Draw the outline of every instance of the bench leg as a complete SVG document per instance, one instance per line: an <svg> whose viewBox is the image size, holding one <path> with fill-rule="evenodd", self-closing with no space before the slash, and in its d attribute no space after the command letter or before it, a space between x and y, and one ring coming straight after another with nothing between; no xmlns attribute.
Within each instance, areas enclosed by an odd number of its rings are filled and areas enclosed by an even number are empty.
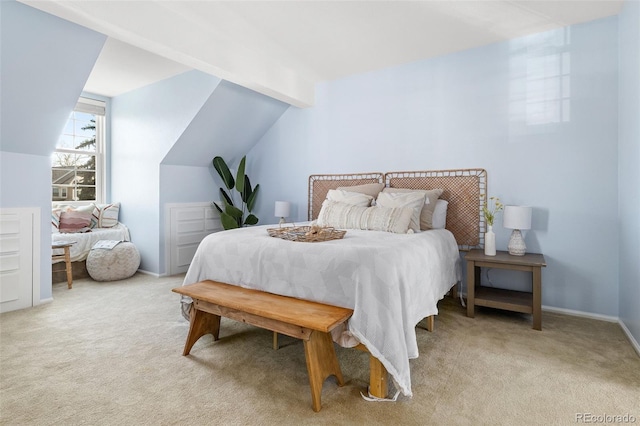
<svg viewBox="0 0 640 426"><path fill-rule="evenodd" d="M214 340L218 340L219 336L220 320L221 320L220 316L198 310L192 305L190 315L190 326L189 331L183 352L183 357L189 354L192 347L199 338L207 334L213 334Z"/></svg>
<svg viewBox="0 0 640 426"><path fill-rule="evenodd" d="M322 386L326 378L334 374L340 387L345 383L337 359L333 342L329 333L324 333L317 331L313 331L310 336L309 340L304 340L304 344L307 367L311 390L313 411L318 412L321 408L321 396Z"/></svg>

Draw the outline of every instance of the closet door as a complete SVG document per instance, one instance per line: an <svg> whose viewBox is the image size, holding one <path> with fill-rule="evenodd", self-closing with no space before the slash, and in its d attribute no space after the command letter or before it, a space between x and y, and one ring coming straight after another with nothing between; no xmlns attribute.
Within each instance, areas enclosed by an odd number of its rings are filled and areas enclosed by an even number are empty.
<svg viewBox="0 0 640 426"><path fill-rule="evenodd" d="M34 267L33 242L34 222L35 218L34 209L1 209L0 214L0 312L6 312L33 306Z"/></svg>
<svg viewBox="0 0 640 426"><path fill-rule="evenodd" d="M186 272L202 239L211 233L222 231L222 227L219 216L210 203L185 203L181 204L166 204L167 219L165 231L166 241L166 259L167 276Z"/></svg>

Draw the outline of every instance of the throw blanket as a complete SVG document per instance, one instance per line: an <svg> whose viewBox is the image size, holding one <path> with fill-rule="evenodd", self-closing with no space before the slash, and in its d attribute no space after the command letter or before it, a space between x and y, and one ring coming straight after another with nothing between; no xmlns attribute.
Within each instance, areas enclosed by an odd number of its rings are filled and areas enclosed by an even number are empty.
<svg viewBox="0 0 640 426"><path fill-rule="evenodd" d="M130 236L128 228L122 222L110 228L93 228L91 232L79 233L52 233L52 242L61 242L74 241L77 243L70 247L70 254L72 262L82 261L86 259L91 249L96 242L100 240L107 240L130 241ZM63 249L54 249L52 254L63 254ZM65 260L57 260L52 263L62 262Z"/></svg>
<svg viewBox="0 0 640 426"><path fill-rule="evenodd" d="M425 317L437 314L437 303L461 277L458 247L452 234L446 230L432 230L414 234L396 234L378 231L348 230L343 240L309 243L288 241L268 236L266 225L219 232L207 236L199 246L184 281L184 285L208 279L293 297L354 309L354 313L341 336L334 335L334 339L343 346L355 346L359 341L383 364L392 377L398 389L406 396L412 396L409 359L419 357L414 326ZM183 302L183 310L190 301L186 298Z"/></svg>

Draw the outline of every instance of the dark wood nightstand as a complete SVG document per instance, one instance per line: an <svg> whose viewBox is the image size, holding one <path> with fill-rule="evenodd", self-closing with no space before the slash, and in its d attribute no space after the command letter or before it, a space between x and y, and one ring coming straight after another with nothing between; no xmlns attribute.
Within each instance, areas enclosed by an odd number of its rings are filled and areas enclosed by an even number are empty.
<svg viewBox="0 0 640 426"><path fill-rule="evenodd" d="M541 330L541 268L547 266L543 254L528 253L523 256L514 256L505 251L498 251L496 256L486 256L483 250L475 249L466 253L467 269L467 316L473 318L475 306L482 306L524 313L533 314L533 329ZM480 286L480 275L482 267L532 272L532 292L517 291Z"/></svg>

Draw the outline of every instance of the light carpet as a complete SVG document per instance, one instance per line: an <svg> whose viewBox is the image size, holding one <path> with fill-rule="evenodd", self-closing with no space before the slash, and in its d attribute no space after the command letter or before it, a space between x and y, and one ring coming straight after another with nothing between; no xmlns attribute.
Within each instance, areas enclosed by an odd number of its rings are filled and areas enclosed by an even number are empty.
<svg viewBox="0 0 640 426"><path fill-rule="evenodd" d="M0 425L168 425L191 424L224 425L311 424L450 425L576 424L588 416L632 416L640 425L640 361L618 324L543 312L543 332L531 330L530 316L479 308L475 319L467 318L461 305L448 297L441 302L434 333L417 328L420 357L411 361L413 398L400 397L397 402L366 402L359 396L368 383L368 355L357 350L336 348L346 385L339 388L332 377L325 382L322 393L322 411L313 413L302 342L281 335L282 347L275 352L271 347L272 333L223 318L220 340L214 343L210 335L200 339L186 358L181 355L189 325L180 315L179 296L169 290L181 284L183 276L156 278L139 274L127 280L102 284L88 279L76 280L71 291L63 283L54 285L53 303L0 315Z"/></svg>

